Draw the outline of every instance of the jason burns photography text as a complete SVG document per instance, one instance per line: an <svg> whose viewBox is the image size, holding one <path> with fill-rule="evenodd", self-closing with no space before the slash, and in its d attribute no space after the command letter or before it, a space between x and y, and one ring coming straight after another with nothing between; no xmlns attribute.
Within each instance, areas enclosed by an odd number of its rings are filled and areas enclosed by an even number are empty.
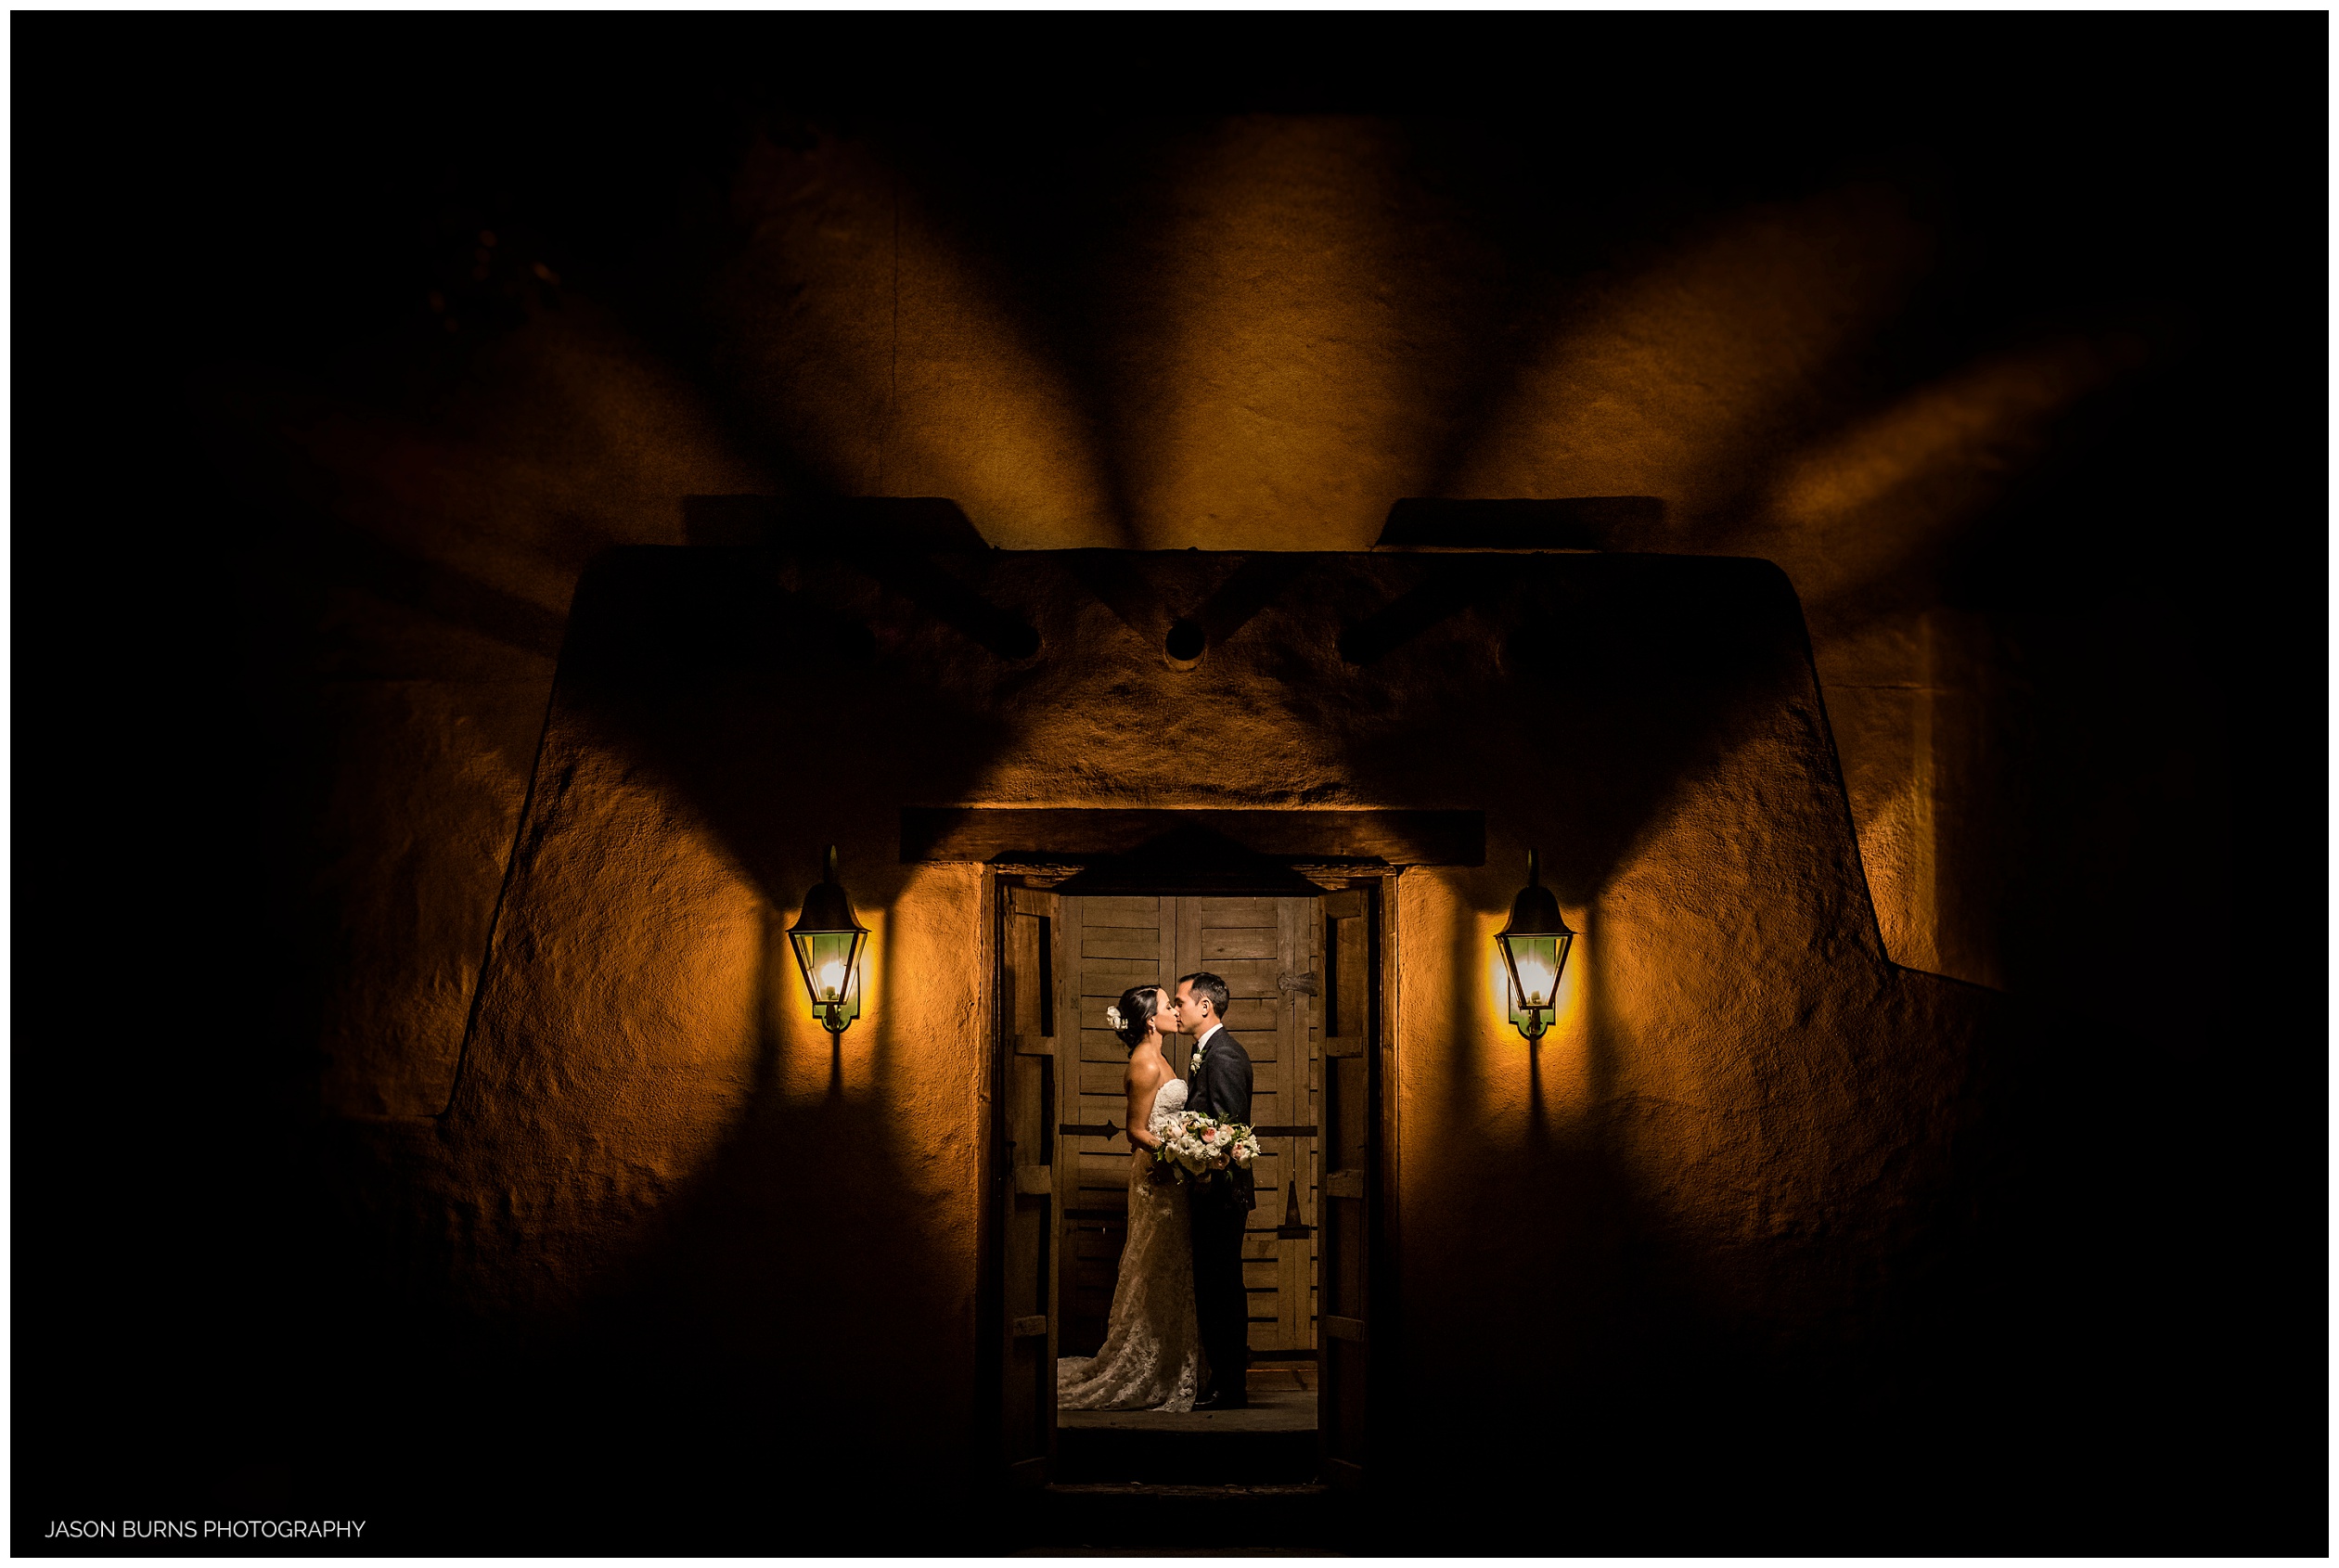
<svg viewBox="0 0 2339 1568"><path fill-rule="evenodd" d="M77 1521L53 1520L46 1533L46 1539L358 1539L366 1529L366 1522L291 1520L170 1520Z"/></svg>

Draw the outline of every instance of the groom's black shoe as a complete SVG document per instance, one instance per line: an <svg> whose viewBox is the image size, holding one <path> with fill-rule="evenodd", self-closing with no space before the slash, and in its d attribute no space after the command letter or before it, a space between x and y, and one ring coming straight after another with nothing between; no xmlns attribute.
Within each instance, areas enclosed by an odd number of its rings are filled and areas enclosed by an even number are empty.
<svg viewBox="0 0 2339 1568"><path fill-rule="evenodd" d="M1225 1391L1214 1387L1206 1391L1196 1399L1193 1409L1197 1411L1241 1408L1247 1407L1247 1397L1245 1394Z"/></svg>

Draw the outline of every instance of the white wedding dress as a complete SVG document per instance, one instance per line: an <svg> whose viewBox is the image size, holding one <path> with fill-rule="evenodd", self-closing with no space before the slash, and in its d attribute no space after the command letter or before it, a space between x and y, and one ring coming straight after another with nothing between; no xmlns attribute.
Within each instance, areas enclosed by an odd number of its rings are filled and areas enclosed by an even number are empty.
<svg viewBox="0 0 2339 1568"><path fill-rule="evenodd" d="M1128 1224L1104 1343L1095 1357L1063 1357L1059 1360L1059 1406L1063 1408L1155 1408L1189 1412L1206 1376L1193 1286L1187 1187L1156 1184L1149 1178L1154 1163L1147 1151L1133 1149L1128 1190ZM1173 1077L1158 1090L1147 1129L1161 1137L1166 1118L1186 1106L1187 1084Z"/></svg>

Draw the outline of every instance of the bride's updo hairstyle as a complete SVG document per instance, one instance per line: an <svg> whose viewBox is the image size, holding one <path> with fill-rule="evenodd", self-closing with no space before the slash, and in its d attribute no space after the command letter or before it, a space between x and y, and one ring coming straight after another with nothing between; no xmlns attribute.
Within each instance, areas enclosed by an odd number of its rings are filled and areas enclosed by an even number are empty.
<svg viewBox="0 0 2339 1568"><path fill-rule="evenodd" d="M1145 1039L1164 988L1159 985L1142 985L1125 990L1116 1006L1120 1022L1115 1032L1126 1049L1132 1053Z"/></svg>

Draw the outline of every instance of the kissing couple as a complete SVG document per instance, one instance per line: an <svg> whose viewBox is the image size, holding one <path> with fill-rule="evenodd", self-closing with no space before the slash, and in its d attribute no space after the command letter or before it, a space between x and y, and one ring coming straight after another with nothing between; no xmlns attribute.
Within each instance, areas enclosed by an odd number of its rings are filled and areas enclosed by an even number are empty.
<svg viewBox="0 0 2339 1568"><path fill-rule="evenodd" d="M1228 1123L1249 1123L1253 1078L1251 1060L1222 1021L1230 996L1222 978L1203 970L1179 978L1174 992L1155 984L1126 990L1106 1019L1130 1054L1125 1086L1127 1098L1125 1135L1134 1146L1128 1187L1128 1223L1103 1344L1095 1357L1063 1357L1059 1362L1059 1406L1064 1409L1154 1408L1177 1412L1243 1407L1247 1404L1248 1307L1241 1274L1241 1239L1255 1199L1253 1174L1246 1168L1214 1169L1186 1184L1156 1180L1153 1152L1163 1145L1171 1118L1182 1111L1203 1112ZM1190 1079L1181 1079L1167 1054L1167 1041L1178 1034L1193 1039Z"/></svg>

